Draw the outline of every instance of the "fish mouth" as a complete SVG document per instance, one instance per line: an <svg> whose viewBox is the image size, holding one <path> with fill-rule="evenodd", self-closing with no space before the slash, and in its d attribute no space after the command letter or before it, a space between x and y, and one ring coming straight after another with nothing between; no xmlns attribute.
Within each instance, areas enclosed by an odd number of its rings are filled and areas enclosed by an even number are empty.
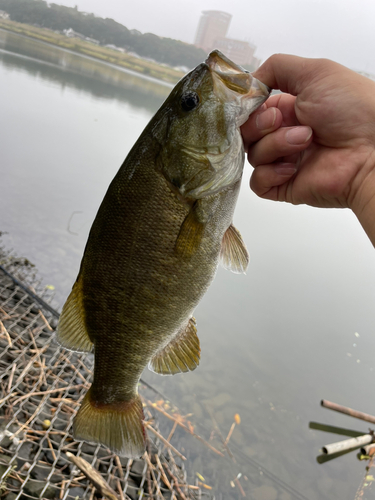
<svg viewBox="0 0 375 500"><path fill-rule="evenodd" d="M227 100L232 96L232 100L241 96L245 98L253 98L260 103L259 105L267 99L271 91L269 87L255 78L247 71L229 59L218 50L213 50L205 61L210 70L214 80L215 92L218 96Z"/></svg>

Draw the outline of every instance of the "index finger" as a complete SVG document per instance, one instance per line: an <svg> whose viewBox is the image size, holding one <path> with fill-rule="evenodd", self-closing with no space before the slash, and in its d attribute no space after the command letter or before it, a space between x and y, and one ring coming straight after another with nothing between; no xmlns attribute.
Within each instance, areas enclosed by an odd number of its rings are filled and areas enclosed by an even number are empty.
<svg viewBox="0 0 375 500"><path fill-rule="evenodd" d="M296 118L294 105L295 103L295 97L289 94L280 94L282 93L271 96L255 113L250 115L249 119L242 125L241 129L245 150L247 152L250 145L282 126L283 127L289 127L301 125ZM274 113L271 120L272 115L269 111L273 109ZM265 121L264 118L267 114L267 118Z"/></svg>
<svg viewBox="0 0 375 500"><path fill-rule="evenodd" d="M276 107L281 111L282 117L282 121L281 126L285 126L287 127L300 125L297 119L295 111L295 105L296 97L289 94L282 93L278 93L271 96L264 104L267 108L272 107Z"/></svg>

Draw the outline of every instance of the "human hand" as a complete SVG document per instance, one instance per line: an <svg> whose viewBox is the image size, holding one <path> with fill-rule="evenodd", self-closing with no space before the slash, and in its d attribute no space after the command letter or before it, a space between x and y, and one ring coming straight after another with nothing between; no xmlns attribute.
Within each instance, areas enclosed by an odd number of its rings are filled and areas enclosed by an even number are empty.
<svg viewBox="0 0 375 500"><path fill-rule="evenodd" d="M253 75L269 86L289 93L272 96L241 128L250 163L255 167L250 184L254 192L264 198L298 204L302 203L318 207L349 207L354 211L369 235L368 218L375 219L375 82L368 79L334 62L320 59L307 59L285 55L277 55L270 57ZM268 119L268 128L261 130L258 126ZM370 202L374 204L373 211L367 210ZM375 242L375 226L372 230ZM299 135L299 144L290 144L297 141Z"/></svg>

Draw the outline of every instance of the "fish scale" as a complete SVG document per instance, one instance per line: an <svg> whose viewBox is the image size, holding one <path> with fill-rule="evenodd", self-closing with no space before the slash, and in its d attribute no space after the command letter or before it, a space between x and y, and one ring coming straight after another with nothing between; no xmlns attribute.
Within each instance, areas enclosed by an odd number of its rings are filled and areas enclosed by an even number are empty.
<svg viewBox="0 0 375 500"><path fill-rule="evenodd" d="M213 279L220 261L227 268L235 272L245 272L248 262L247 250L239 232L231 223L239 191L244 161L244 153L239 127L269 95L269 89L219 52L214 50L207 59L179 82L139 138L110 185L91 228L77 279L63 308L58 329L58 341L68 349L86 351L95 348L95 362L93 382L82 403L73 425L75 438L103 444L121 456L138 457L144 453L146 441L142 406L137 391L138 382L146 365L157 373L167 375L194 370L199 365L200 353L194 310Z"/></svg>

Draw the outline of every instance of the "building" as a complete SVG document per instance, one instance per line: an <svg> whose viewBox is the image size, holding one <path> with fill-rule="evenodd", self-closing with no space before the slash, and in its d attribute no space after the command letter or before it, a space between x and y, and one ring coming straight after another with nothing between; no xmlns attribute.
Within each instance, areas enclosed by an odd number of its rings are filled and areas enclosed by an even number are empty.
<svg viewBox="0 0 375 500"><path fill-rule="evenodd" d="M70 38L77 38L94 44L99 45L100 43L99 41L89 37L86 37L86 36L75 31L71 28L67 29L64 29L63 32L65 35L66 36Z"/></svg>
<svg viewBox="0 0 375 500"><path fill-rule="evenodd" d="M238 64L245 65L253 65L254 61L254 54L256 47L251 45L247 42L233 39L225 38L217 38L215 43L215 47L225 54L228 58L232 60Z"/></svg>
<svg viewBox="0 0 375 500"><path fill-rule="evenodd" d="M209 10L211 11L203 11L199 23L194 44L195 45L209 53L215 46L216 39L225 37L227 33L232 17L232 15L221 11Z"/></svg>
<svg viewBox="0 0 375 500"><path fill-rule="evenodd" d="M211 10L212 11L203 11L199 23L195 39L194 45L202 49L208 53L217 48L237 64L250 66L251 70L255 70L259 65L261 61L254 56L256 47L245 41L230 39L226 37L232 17L232 15L224 12Z"/></svg>

